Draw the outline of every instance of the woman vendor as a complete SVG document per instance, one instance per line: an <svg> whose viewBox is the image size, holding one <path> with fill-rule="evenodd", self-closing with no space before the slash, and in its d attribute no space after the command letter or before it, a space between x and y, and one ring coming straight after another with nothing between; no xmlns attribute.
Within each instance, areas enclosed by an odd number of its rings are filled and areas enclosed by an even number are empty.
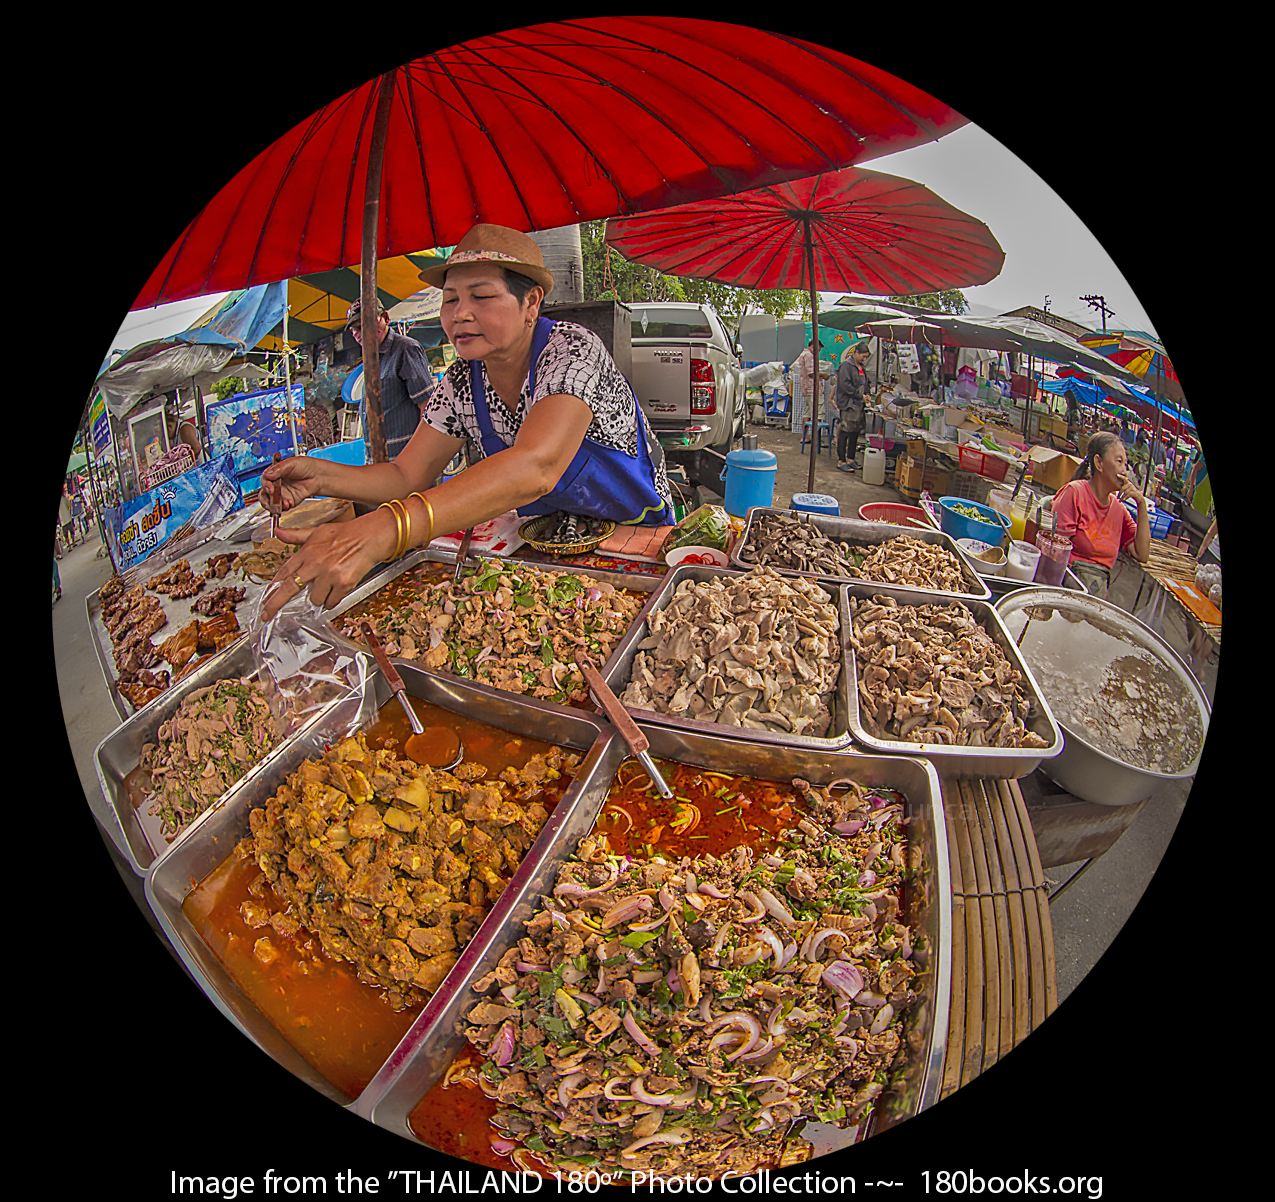
<svg viewBox="0 0 1275 1202"><path fill-rule="evenodd" d="M333 496L380 507L364 516L306 531L279 531L282 540L303 545L279 573L261 614L266 621L303 589L318 607L333 608L377 564L429 543L438 534L465 529L516 508L523 517L560 511L635 525L672 524L672 504L662 450L644 420L634 392L596 334L578 325L541 318L538 310L555 283L533 238L504 226L475 225L444 264L421 272L422 280L443 290L441 321L458 357L423 408L420 426L393 462L354 466L297 456L267 468L262 477L262 502L273 511L287 510L310 496ZM467 444L471 466L458 476L433 486L448 463Z"/></svg>
<svg viewBox="0 0 1275 1202"><path fill-rule="evenodd" d="M1132 545L1135 558L1145 564L1150 556L1151 537L1147 501L1128 473L1126 448L1117 434L1102 431L1091 437L1085 458L1072 481L1062 487L1053 499L1052 510L1057 516L1056 533L1072 538L1071 568L1093 595L1106 598L1110 583L1110 570L1122 548ZM1136 523L1122 502L1129 497L1136 499L1138 514Z"/></svg>

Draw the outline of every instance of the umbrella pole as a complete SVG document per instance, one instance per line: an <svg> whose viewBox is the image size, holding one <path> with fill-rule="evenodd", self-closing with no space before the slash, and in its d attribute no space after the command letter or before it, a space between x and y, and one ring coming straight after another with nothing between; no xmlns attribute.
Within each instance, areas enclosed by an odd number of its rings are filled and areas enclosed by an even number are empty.
<svg viewBox="0 0 1275 1202"><path fill-rule="evenodd" d="M807 492L814 492L814 487L818 441L818 422L820 391L820 349L817 311L818 307L815 283L812 235L809 217L802 219L805 229L805 244L812 315L813 361L813 396L811 400L811 443Z"/></svg>
<svg viewBox="0 0 1275 1202"><path fill-rule="evenodd" d="M366 432L371 462L382 463L388 460L384 431L377 331L377 249L379 225L379 201L384 151L396 69L381 75L371 140L365 189L361 271L361 325L364 390L368 428Z"/></svg>
<svg viewBox="0 0 1275 1202"><path fill-rule="evenodd" d="M292 438L293 456L299 456L296 428L296 420L294 412L291 387L290 358L288 339L288 315L289 307L285 300L282 334L285 374L285 386L286 408Z"/></svg>

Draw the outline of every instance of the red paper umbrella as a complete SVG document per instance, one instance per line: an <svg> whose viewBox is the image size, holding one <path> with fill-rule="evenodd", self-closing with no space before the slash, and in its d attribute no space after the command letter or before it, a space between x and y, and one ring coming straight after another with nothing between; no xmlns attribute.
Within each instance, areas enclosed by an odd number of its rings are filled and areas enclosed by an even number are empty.
<svg viewBox="0 0 1275 1202"><path fill-rule="evenodd" d="M692 19L606 17L538 25L476 39L420 58L335 100L262 151L209 202L154 271L133 308L294 277L361 262L366 183L371 171L376 259L454 244L477 221L532 231L679 204L841 167L938 138L966 123L964 117L905 82L845 55L793 38L735 25ZM383 167L378 180L372 145L383 146Z"/></svg>
<svg viewBox="0 0 1275 1202"><path fill-rule="evenodd" d="M996 276L1004 263L1004 253L986 225L914 182L860 168L851 168L608 222L606 241L626 258L671 274L705 278L740 287L853 291L874 295L903 295L984 284Z"/></svg>
<svg viewBox="0 0 1275 1202"><path fill-rule="evenodd" d="M732 286L758 288L806 288L810 293L814 339L819 340L817 290L854 291L875 295L902 295L983 284L998 275L1006 256L986 226L912 181L853 167L607 223L606 241L626 258L671 274L707 278ZM807 489L814 489L816 407L811 403L812 435Z"/></svg>

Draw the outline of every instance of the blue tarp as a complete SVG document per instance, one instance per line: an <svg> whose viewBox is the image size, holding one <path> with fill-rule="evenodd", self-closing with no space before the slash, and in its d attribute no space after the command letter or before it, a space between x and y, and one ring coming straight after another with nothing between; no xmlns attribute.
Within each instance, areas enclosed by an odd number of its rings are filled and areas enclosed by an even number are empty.
<svg viewBox="0 0 1275 1202"><path fill-rule="evenodd" d="M1058 396L1063 396L1069 391L1073 392L1083 404L1097 406L1109 396L1117 405L1123 401L1119 395L1073 377L1043 382L1042 390ZM1138 399L1154 409L1158 408L1191 429L1196 429L1192 419L1184 414L1171 402L1161 399L1158 403L1152 391L1137 385L1125 385Z"/></svg>
<svg viewBox="0 0 1275 1202"><path fill-rule="evenodd" d="M250 349L281 323L286 305L286 281L257 286L235 293L226 298L219 310L207 323L186 330L172 336L172 341L207 345L227 346L237 349Z"/></svg>

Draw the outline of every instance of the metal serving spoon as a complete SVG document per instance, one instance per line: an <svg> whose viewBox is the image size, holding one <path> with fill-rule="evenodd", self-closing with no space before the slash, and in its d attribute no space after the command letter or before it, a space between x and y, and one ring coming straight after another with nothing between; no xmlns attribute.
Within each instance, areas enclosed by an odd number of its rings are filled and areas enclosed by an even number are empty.
<svg viewBox="0 0 1275 1202"><path fill-rule="evenodd" d="M408 757L420 764L448 772L459 765L465 756L463 744L456 733L445 727L425 728L409 701L402 678L392 664L369 624L365 620L360 627L391 689L404 709L413 732L406 741L404 749Z"/></svg>
<svg viewBox="0 0 1275 1202"><path fill-rule="evenodd" d="M602 678L596 666L583 649L577 649L575 659L594 697L603 707L608 716L646 772L663 798L674 798L673 791L664 780L648 753L649 741L641 732L632 717Z"/></svg>

